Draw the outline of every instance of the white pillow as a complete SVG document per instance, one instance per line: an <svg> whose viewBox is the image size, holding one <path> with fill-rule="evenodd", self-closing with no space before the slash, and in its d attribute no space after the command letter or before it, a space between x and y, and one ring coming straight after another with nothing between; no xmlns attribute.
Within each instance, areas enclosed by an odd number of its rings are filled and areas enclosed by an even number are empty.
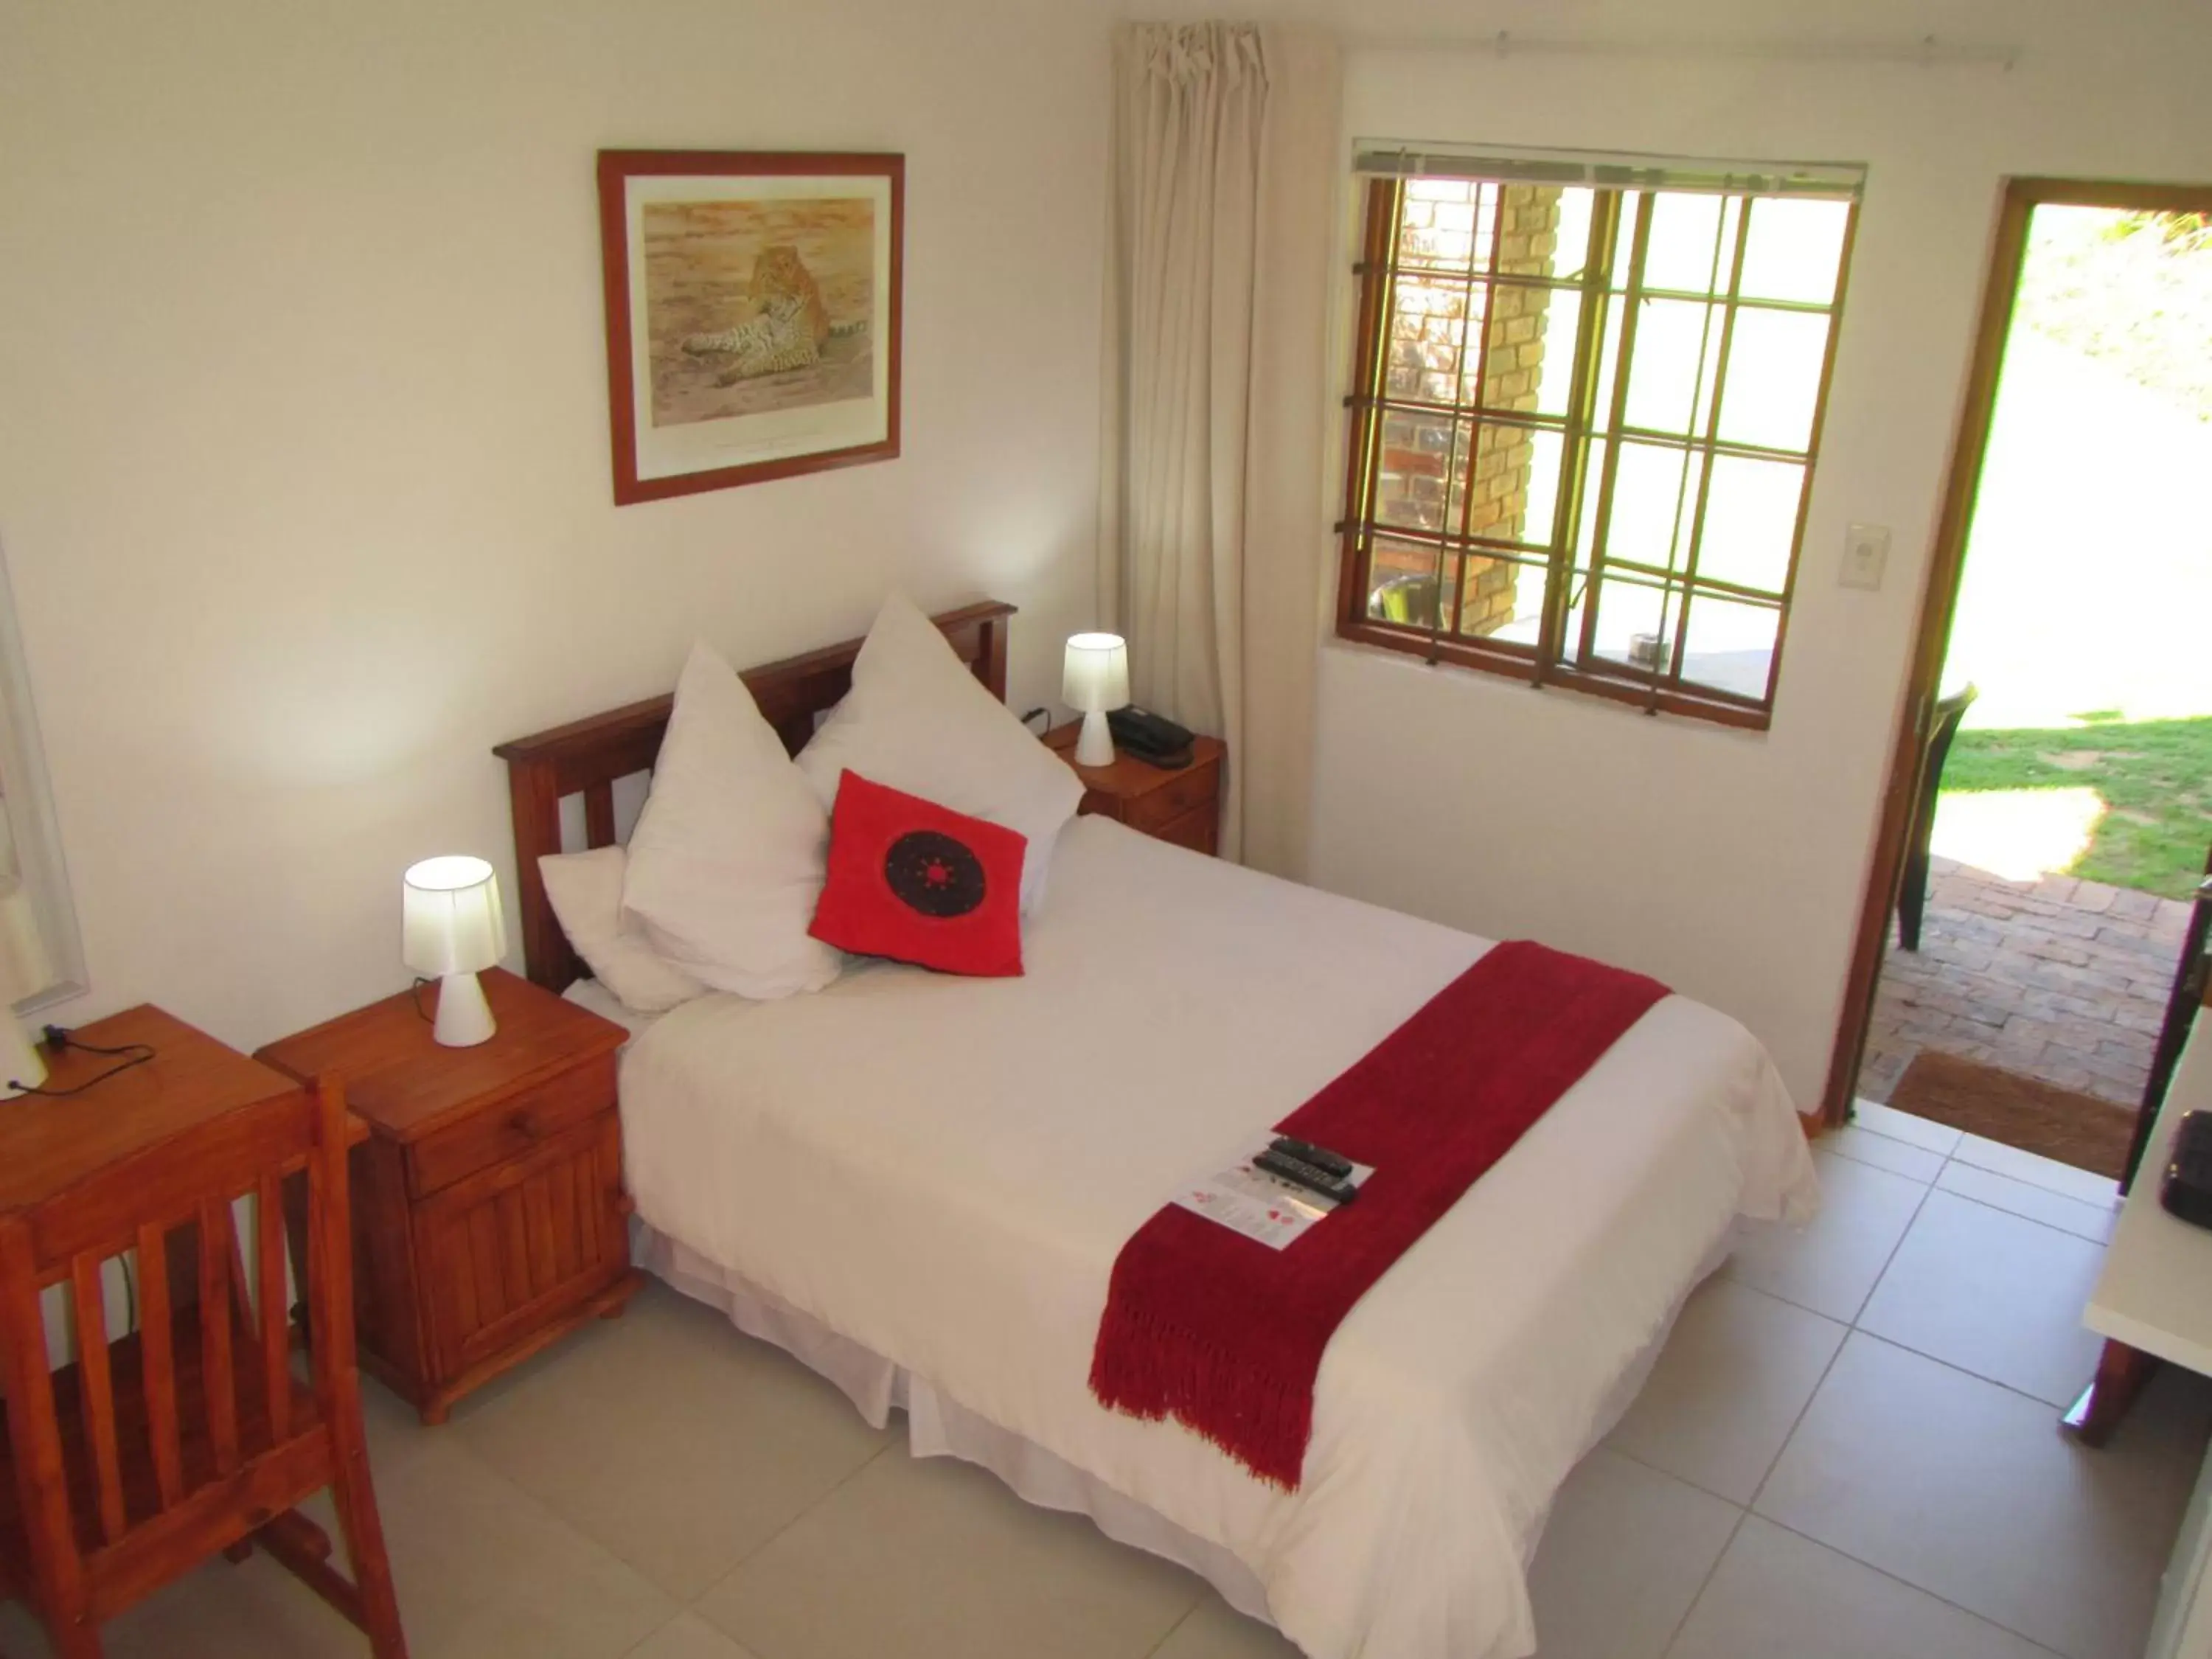
<svg viewBox="0 0 2212 1659"><path fill-rule="evenodd" d="M933 623L903 596L886 599L854 665L851 689L802 751L798 763L824 807L834 803L842 774L849 769L874 781L1014 830L1027 838L1022 878L1022 911L1032 914L1042 901L1053 845L1060 829L1075 812L1085 789L1076 775L977 679Z"/></svg>
<svg viewBox="0 0 2212 1659"><path fill-rule="evenodd" d="M807 932L824 880L827 819L822 806L738 677L712 649L696 643L684 670L646 805L629 844L623 908L642 921L658 953L710 987L764 1000L820 988L837 978L842 958Z"/></svg>
<svg viewBox="0 0 2212 1659"><path fill-rule="evenodd" d="M597 980L623 1005L640 1012L661 1012L704 994L708 988L680 967L659 957L643 925L621 910L627 856L621 846L610 846L576 854L541 855L538 865L547 896L568 940Z"/></svg>

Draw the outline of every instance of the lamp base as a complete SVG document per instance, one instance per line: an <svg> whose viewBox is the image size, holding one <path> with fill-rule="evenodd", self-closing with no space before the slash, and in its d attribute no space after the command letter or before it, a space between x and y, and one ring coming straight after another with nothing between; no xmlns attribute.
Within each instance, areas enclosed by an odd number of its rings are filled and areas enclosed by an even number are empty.
<svg viewBox="0 0 2212 1659"><path fill-rule="evenodd" d="M0 1008L0 1098L13 1098L27 1088L35 1088L46 1082L47 1073L41 1050L29 1040L10 1009Z"/></svg>
<svg viewBox="0 0 2212 1659"><path fill-rule="evenodd" d="M476 972L447 975L441 979L434 1034L434 1041L444 1046L463 1047L477 1045L492 1037L497 1027Z"/></svg>
<svg viewBox="0 0 2212 1659"><path fill-rule="evenodd" d="M1074 759L1081 765L1101 767L1111 764L1116 757L1106 713L1094 709L1085 714L1074 752Z"/></svg>

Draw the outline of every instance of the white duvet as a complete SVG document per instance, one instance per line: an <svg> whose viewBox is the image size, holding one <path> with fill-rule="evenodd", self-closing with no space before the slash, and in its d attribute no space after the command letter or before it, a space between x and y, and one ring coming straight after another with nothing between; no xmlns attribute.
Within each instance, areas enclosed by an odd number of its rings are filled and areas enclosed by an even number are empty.
<svg viewBox="0 0 2212 1659"><path fill-rule="evenodd" d="M1046 908L1025 926L1025 978L967 981L883 963L853 970L826 992L761 1005L716 995L677 1008L632 1043L621 1082L629 1182L645 1222L1242 1560L1264 1587L1274 1622L1315 1659L1510 1659L1535 1646L1523 1571L1554 1491L1605 1426L1601 1414L1739 1214L1802 1219L1816 1200L1812 1166L1790 1100L1762 1048L1733 1020L1679 996L1658 1004L1352 1310L1329 1346L1316 1384L1314 1434L1297 1492L1273 1489L1176 1423L1142 1423L1101 1408L1085 1384L1094 1335L1117 1249L1175 1188L1302 1103L1488 948L1488 941L1248 872L1085 817L1062 834Z"/></svg>

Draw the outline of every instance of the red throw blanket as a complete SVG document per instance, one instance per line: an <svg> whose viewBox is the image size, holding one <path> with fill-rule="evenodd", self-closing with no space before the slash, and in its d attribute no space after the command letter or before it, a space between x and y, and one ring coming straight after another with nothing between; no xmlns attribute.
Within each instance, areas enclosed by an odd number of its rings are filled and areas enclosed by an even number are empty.
<svg viewBox="0 0 2212 1659"><path fill-rule="evenodd" d="M1101 1402L1145 1419L1172 1415L1273 1483L1296 1488L1310 1432L1315 1382L1326 1344L1356 1302L1668 989L1649 978L1523 940L1499 944L1278 1127L1374 1169L1357 1198L1279 1252L1174 1205L1159 1210L1120 1250L1095 1349L1090 1386Z"/></svg>

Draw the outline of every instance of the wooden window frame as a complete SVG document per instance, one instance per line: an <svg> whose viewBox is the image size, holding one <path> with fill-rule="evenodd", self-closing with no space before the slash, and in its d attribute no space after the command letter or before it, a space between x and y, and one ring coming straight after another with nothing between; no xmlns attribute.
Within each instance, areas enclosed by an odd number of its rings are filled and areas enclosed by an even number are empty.
<svg viewBox="0 0 2212 1659"><path fill-rule="evenodd" d="M1739 291L1749 234L1739 216L1725 289L1691 295L1643 286L1654 200L1667 186L1595 187L1589 248L1579 284L1498 275L1499 226L1492 227L1489 270L1413 270L1398 258L1406 175L1371 178L1364 201L1351 382L1345 400L1348 433L1335 626L1339 638L1454 665L1581 691L1641 708L1761 731L1770 726L1824 428L1859 211L1856 198L1849 204L1832 300L1825 304L1743 299ZM1481 341L1474 393L1448 405L1385 395L1394 283L1407 274L1492 290L1517 284L1581 294L1565 414L1504 419L1481 406L1492 349ZM1720 441L1717 428L1737 315L1749 308L1825 314L1829 322L1807 448L1786 451ZM1802 466L1803 481L1780 594L1697 574L1713 458L1738 455ZM1478 455L1484 429L1502 425L1562 433L1564 444L1547 549L1464 533L1474 490L1466 489L1461 532L1450 528L1451 485L1463 428ZM1695 299L1720 313L1721 331L1710 404L1697 432L1662 433L1628 426L1625 416L1641 299ZM1608 556L1612 494L1624 441L1678 450L1701 459L1683 564L1669 573ZM1681 680L1691 602L1702 596L1771 607L1778 616L1765 695L1753 697ZM1444 474L1444 529L1380 524L1374 512L1383 422L1392 411L1441 417L1453 423ZM1671 619L1668 666L1647 668L1596 657L1599 586L1610 563L1683 599ZM1468 557L1534 562L1540 553L1548 566L1539 635L1534 645L1461 634ZM1445 567L1458 563L1449 611L1427 626L1391 623L1368 614L1376 540L1436 546L1440 601ZM1587 569L1578 574L1590 593L1571 653L1567 638L1594 447L1602 444ZM1623 299L1609 410L1595 409L1614 293ZM1640 197L1626 280L1617 291L1613 282L1625 200ZM1458 381L1463 388L1468 317L1463 312ZM1747 205L1760 191L1728 192Z"/></svg>

